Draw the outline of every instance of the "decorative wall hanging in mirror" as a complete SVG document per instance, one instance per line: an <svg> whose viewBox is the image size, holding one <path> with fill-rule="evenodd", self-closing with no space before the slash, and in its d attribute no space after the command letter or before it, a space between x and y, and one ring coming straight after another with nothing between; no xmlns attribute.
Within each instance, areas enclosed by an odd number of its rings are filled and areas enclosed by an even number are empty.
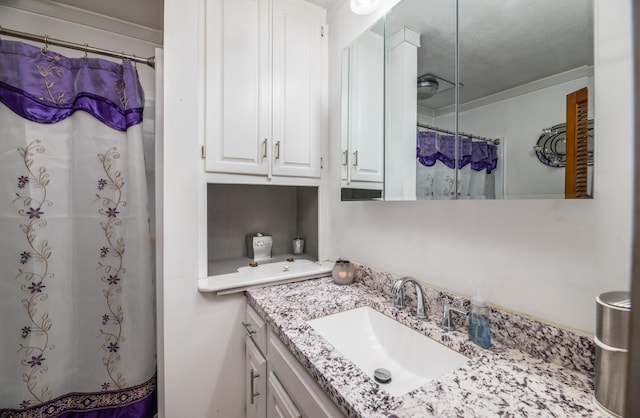
<svg viewBox="0 0 640 418"><path fill-rule="evenodd" d="M536 144L533 148L539 161L547 166L560 168L565 167L566 159L566 123L561 123L548 128L543 129L541 134L538 139ZM594 119L588 120L588 165L593 167L594 129Z"/></svg>

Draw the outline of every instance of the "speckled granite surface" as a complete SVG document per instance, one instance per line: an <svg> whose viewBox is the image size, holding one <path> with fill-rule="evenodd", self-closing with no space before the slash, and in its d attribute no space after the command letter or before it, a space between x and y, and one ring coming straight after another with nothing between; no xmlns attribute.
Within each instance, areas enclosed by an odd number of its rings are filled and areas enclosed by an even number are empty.
<svg viewBox="0 0 640 418"><path fill-rule="evenodd" d="M467 341L465 330L444 333L437 325L439 318L434 305L429 321L416 321L411 308L401 312L393 306L393 299L383 289L387 284L384 280L378 281L365 269L359 269L359 280L348 286L336 286L330 278L319 279L249 290L247 294L249 302L268 323L279 337L348 417L606 417L592 403L593 383L589 374L577 372L571 361L567 367L535 357L530 354L500 343L497 337L491 350L485 350ZM344 357L310 327L305 321L362 306L369 306L401 322L462 353L471 359L466 365L402 396L391 396L369 376ZM562 338L552 332L553 339ZM557 353L566 353L563 347Z"/></svg>
<svg viewBox="0 0 640 418"><path fill-rule="evenodd" d="M491 308L491 329L492 339L500 342L505 346L522 350L534 357L573 369L591 376L595 374L595 347L592 338L572 332L512 313ZM425 287L427 304L430 308L434 318L441 317L444 303L467 310L471 308L469 299L450 294L436 289ZM373 270L365 266L358 266L355 279L360 282L389 296L394 283L397 278L390 274ZM405 289L406 303L410 306L416 306L415 293L410 286ZM465 321L455 315L454 319ZM465 322L458 322L459 327Z"/></svg>

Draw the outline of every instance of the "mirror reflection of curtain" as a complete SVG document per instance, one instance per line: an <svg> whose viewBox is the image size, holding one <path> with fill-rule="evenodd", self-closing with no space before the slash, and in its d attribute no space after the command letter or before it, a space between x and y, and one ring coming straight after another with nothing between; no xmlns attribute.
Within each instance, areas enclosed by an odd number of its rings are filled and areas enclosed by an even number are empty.
<svg viewBox="0 0 640 418"><path fill-rule="evenodd" d="M0 45L0 125L2 129L0 153L0 336L0 416L25 417L56 416L130 416L150 418L155 414L155 342L154 293L141 122L144 96L135 67L128 60L121 64L97 58L70 58L23 43L1 40Z"/></svg>
<svg viewBox="0 0 640 418"><path fill-rule="evenodd" d="M495 199L495 170L498 163L497 146L467 137L458 137L458 151L460 156L458 160L458 173L456 178L455 165L455 136L447 133L441 133L428 130L424 131L418 130L417 135L417 157L416 192L418 200L473 199Z"/></svg>
<svg viewBox="0 0 640 418"><path fill-rule="evenodd" d="M417 166L416 175L417 179L416 196L417 200L433 200L456 199L456 189L459 187L456 185L455 164L455 151L454 136L442 134L432 131L418 131L417 146Z"/></svg>

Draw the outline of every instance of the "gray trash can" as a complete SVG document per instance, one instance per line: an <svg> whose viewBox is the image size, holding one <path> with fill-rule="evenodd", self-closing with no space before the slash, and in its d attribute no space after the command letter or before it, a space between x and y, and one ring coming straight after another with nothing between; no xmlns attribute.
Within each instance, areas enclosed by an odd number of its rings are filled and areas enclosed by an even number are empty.
<svg viewBox="0 0 640 418"><path fill-rule="evenodd" d="M595 403L608 412L621 418L624 411L626 378L627 374L628 349L629 345L628 339L631 303L631 296L629 291L614 291L600 294L596 299L597 318L595 342L596 348L595 381Z"/></svg>

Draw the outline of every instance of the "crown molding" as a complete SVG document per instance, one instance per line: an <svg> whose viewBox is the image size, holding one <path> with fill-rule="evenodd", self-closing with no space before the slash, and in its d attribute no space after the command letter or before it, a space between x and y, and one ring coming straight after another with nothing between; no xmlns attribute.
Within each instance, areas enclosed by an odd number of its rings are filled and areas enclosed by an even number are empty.
<svg viewBox="0 0 640 418"><path fill-rule="evenodd" d="M498 102L518 96L533 92L584 77L594 77L594 66L582 66L575 69L570 70L538 80L513 88L462 104L459 107L458 111L463 112ZM455 105L451 105L434 110L436 117L452 113L455 109Z"/></svg>

